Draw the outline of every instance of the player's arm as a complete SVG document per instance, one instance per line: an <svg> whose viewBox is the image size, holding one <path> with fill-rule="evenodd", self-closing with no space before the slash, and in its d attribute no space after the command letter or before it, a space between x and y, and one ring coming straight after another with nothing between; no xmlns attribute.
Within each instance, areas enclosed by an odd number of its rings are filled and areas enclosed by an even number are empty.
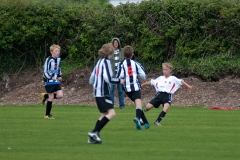
<svg viewBox="0 0 240 160"><path fill-rule="evenodd" d="M95 74L96 66L90 76L89 80L89 84L93 85L94 83L95 78Z"/></svg>
<svg viewBox="0 0 240 160"><path fill-rule="evenodd" d="M182 85L186 86L187 88L192 89L192 86L185 82L186 81L181 81Z"/></svg>
<svg viewBox="0 0 240 160"><path fill-rule="evenodd" d="M144 86L151 85L151 82L149 81L144 82L142 85L141 83L142 88Z"/></svg>
<svg viewBox="0 0 240 160"><path fill-rule="evenodd" d="M143 66L139 63L135 61L136 63L136 65L138 69L138 73L139 77L143 80L146 80L146 74Z"/></svg>
<svg viewBox="0 0 240 160"><path fill-rule="evenodd" d="M49 71L52 70L48 68L51 68L51 60L46 59L44 66L44 77L48 79L49 80L53 79L52 78L52 73Z"/></svg>
<svg viewBox="0 0 240 160"><path fill-rule="evenodd" d="M57 76L59 81L63 80L62 79L62 72L60 62L61 64L61 58L59 61L59 68Z"/></svg>

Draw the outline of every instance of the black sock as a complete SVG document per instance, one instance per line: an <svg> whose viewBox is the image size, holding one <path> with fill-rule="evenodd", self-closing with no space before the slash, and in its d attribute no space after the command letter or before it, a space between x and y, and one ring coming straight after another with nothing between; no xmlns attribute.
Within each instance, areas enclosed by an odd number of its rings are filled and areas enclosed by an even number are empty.
<svg viewBox="0 0 240 160"><path fill-rule="evenodd" d="M136 116L139 120L140 119L142 114L142 110L140 109L136 109Z"/></svg>
<svg viewBox="0 0 240 160"><path fill-rule="evenodd" d="M148 123L148 121L145 116L144 112L142 110L141 118L144 124Z"/></svg>
<svg viewBox="0 0 240 160"><path fill-rule="evenodd" d="M165 117L166 113L167 112L162 111L159 115L156 121L159 122Z"/></svg>
<svg viewBox="0 0 240 160"><path fill-rule="evenodd" d="M57 99L57 96L56 98L57 94L55 92L54 95L54 99Z"/></svg>
<svg viewBox="0 0 240 160"><path fill-rule="evenodd" d="M46 99L50 98L49 97L47 93L44 95L45 100Z"/></svg>
<svg viewBox="0 0 240 160"><path fill-rule="evenodd" d="M96 132L96 128L101 121L99 120L97 120L97 121L94 128L92 132Z"/></svg>
<svg viewBox="0 0 240 160"><path fill-rule="evenodd" d="M108 118L104 116L101 120L102 121L97 122L96 126L92 132L98 132L99 133L102 129L109 121L109 119Z"/></svg>
<svg viewBox="0 0 240 160"><path fill-rule="evenodd" d="M46 108L46 115L50 115L51 110L52 106L52 102L51 101L47 101Z"/></svg>

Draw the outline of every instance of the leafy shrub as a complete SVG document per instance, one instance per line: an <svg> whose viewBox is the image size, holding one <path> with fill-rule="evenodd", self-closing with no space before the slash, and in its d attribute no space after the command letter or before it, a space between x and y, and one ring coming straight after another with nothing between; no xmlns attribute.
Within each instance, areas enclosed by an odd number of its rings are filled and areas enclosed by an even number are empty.
<svg viewBox="0 0 240 160"><path fill-rule="evenodd" d="M123 45L133 45L136 59L143 64L148 71L160 70L161 62L168 61L174 64L176 72L180 72L184 75L196 74L205 79L217 79L228 74L240 74L238 62L240 58L239 52L240 46L240 27L239 23L240 11L240 6L237 0L225 1L227 0L204 0L200 1L190 0L156 0L144 1L138 4L130 3L120 5L116 7L109 4L100 5L92 3L88 4L87 1L62 0L60 1L53 0L45 1L35 0L9 1L1 0L0 7L0 72L14 72L28 68L37 68L41 69L45 59L49 55L49 47L54 43L59 44L62 48L61 56L63 60L63 68L69 69L79 67L93 66L99 57L97 53L102 44L110 42L113 37L119 37Z"/></svg>

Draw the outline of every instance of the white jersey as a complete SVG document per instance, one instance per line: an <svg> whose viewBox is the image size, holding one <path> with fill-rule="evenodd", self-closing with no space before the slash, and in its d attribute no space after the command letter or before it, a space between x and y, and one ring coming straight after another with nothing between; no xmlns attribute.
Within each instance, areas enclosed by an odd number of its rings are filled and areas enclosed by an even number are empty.
<svg viewBox="0 0 240 160"><path fill-rule="evenodd" d="M181 79L176 78L175 76L171 76L167 78L163 75L155 79L151 79L151 86L152 84L155 88L157 93L158 92L166 92L170 94L174 94L175 91L177 91L177 89L181 87L182 83L183 80Z"/></svg>

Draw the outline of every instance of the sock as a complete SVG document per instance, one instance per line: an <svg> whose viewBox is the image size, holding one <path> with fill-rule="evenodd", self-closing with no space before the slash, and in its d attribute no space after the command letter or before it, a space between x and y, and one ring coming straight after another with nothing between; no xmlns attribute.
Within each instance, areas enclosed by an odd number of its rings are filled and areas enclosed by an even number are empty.
<svg viewBox="0 0 240 160"><path fill-rule="evenodd" d="M136 107L136 116L139 120L140 119L142 114L142 110L141 107Z"/></svg>
<svg viewBox="0 0 240 160"><path fill-rule="evenodd" d="M142 110L141 118L144 124L148 123L148 121L145 116L144 112Z"/></svg>
<svg viewBox="0 0 240 160"><path fill-rule="evenodd" d="M92 131L92 132L96 132L96 128L101 121L99 120L98 119L93 130Z"/></svg>
<svg viewBox="0 0 240 160"><path fill-rule="evenodd" d="M50 98L49 97L47 93L44 95L45 100L46 99Z"/></svg>
<svg viewBox="0 0 240 160"><path fill-rule="evenodd" d="M93 131L91 132L98 132L99 133L102 129L109 121L109 119L108 118L104 116L101 120L102 121L97 122L95 127Z"/></svg>
<svg viewBox="0 0 240 160"><path fill-rule="evenodd" d="M52 106L52 102L51 101L47 101L46 108L46 115L50 115L51 110Z"/></svg>
<svg viewBox="0 0 240 160"><path fill-rule="evenodd" d="M159 122L165 117L166 113L167 112L162 111L159 115L156 121L157 122Z"/></svg>

